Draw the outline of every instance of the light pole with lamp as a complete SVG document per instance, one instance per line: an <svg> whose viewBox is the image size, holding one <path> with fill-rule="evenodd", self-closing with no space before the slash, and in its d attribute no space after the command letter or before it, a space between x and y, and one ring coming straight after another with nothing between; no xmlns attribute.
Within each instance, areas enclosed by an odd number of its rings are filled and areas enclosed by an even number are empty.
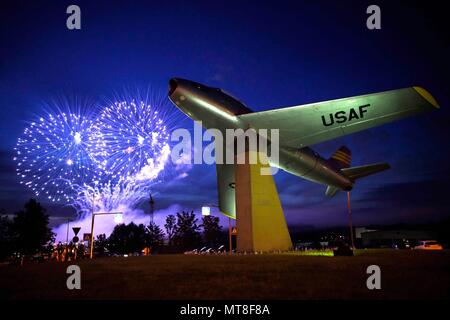
<svg viewBox="0 0 450 320"><path fill-rule="evenodd" d="M93 253L94 235L94 228L95 216L98 215L123 215L123 213L121 212L94 212L95 210L95 196L93 196L92 216L91 225L91 234L90 253L90 259L94 258L93 257Z"/></svg>
<svg viewBox="0 0 450 320"><path fill-rule="evenodd" d="M150 194L149 204L150 206L150 212L151 220L151 224L153 224L154 220L154 206L155 202L152 196L152 194Z"/></svg>
<svg viewBox="0 0 450 320"><path fill-rule="evenodd" d="M206 216L210 215L210 207L215 207L219 208L219 206L214 204L208 204L204 206L202 206L202 215ZM232 218L228 217L229 221L229 253L232 254L232 226L231 219Z"/></svg>
<svg viewBox="0 0 450 320"><path fill-rule="evenodd" d="M350 197L350 193L348 190L347 195L347 203L349 219L349 225L350 233L351 245L352 249L356 249L355 248L354 240L353 231L352 214Z"/></svg>
<svg viewBox="0 0 450 320"><path fill-rule="evenodd" d="M69 228L70 222L74 221L70 218L67 218L67 227L66 242L66 247L69 243L68 239L69 235Z"/></svg>

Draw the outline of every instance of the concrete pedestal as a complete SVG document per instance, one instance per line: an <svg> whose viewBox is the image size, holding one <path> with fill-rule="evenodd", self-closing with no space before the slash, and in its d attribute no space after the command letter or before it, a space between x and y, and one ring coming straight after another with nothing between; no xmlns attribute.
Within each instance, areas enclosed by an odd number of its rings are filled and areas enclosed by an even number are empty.
<svg viewBox="0 0 450 320"><path fill-rule="evenodd" d="M237 250L241 252L245 251L250 252L262 251L267 252L280 250L284 251L292 248L292 244L274 180L272 175L261 175L261 168L270 166L261 163L259 160L257 164L248 164L249 155L251 151L246 151L246 164L235 164L235 171L236 210L237 238ZM258 159L265 159L266 155L259 152Z"/></svg>

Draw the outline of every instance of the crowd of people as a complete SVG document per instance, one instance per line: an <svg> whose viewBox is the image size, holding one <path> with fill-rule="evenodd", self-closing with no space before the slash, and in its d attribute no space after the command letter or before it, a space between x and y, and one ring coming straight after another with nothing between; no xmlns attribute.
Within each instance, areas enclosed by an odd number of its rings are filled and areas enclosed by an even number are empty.
<svg viewBox="0 0 450 320"><path fill-rule="evenodd" d="M60 262L71 261L87 257L89 253L84 244L80 243L81 244L75 244L71 242L67 245L60 242L54 247L54 249L51 254L50 260Z"/></svg>

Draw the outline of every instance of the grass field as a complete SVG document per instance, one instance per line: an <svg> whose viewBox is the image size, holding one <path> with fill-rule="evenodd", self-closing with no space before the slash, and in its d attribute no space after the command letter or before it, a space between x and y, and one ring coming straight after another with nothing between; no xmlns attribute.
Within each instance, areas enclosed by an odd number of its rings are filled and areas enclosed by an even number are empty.
<svg viewBox="0 0 450 320"><path fill-rule="evenodd" d="M450 251L431 252L383 250L358 250L355 257L340 257L301 255L297 254L213 256L161 255L144 257L110 258L76 261L81 269L81 290L67 290L66 285L66 268L70 263L62 263L50 262L38 264L29 264L22 267L12 266L0 266L0 296L7 299L450 299ZM381 267L381 290L368 290L366 286L366 268L373 263Z"/></svg>

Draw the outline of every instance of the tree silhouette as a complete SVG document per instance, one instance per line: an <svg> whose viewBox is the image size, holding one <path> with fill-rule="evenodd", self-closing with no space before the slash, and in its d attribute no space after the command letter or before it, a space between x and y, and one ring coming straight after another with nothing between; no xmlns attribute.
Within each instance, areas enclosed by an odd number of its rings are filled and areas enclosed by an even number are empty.
<svg viewBox="0 0 450 320"><path fill-rule="evenodd" d="M166 222L164 226L165 227L169 245L172 245L173 239L173 237L176 231L176 217L173 215L168 215L166 218Z"/></svg>
<svg viewBox="0 0 450 320"><path fill-rule="evenodd" d="M190 249L194 248L200 245L201 241L201 236L199 232L200 226L197 225L197 220L193 212L189 213L184 211L183 210L181 214L177 212L177 219L176 230L173 239L175 244L178 248L183 250Z"/></svg>
<svg viewBox="0 0 450 320"><path fill-rule="evenodd" d="M54 234L48 226L49 221L49 217L46 213L46 209L41 206L41 204L34 199L30 199L24 206L24 210L17 212L13 220L12 230L14 235L14 240L16 251L26 254L33 254L44 249L45 245L54 240Z"/></svg>
<svg viewBox="0 0 450 320"><path fill-rule="evenodd" d="M146 236L146 232L145 228L143 224L137 225L132 222L128 225L120 224L116 226L108 239L109 245L112 252L123 254L141 252L145 245Z"/></svg>
<svg viewBox="0 0 450 320"><path fill-rule="evenodd" d="M97 238L94 242L94 249L96 252L103 253L105 252L108 246L108 241L105 234L100 234L95 238Z"/></svg>
<svg viewBox="0 0 450 320"><path fill-rule="evenodd" d="M13 253L13 246L12 239L13 241L12 228L12 221L7 217L6 212L4 209L0 210L0 260L1 260L9 256Z"/></svg>
<svg viewBox="0 0 450 320"><path fill-rule="evenodd" d="M202 218L203 236L206 244L211 245L218 245L221 239L222 234L221 232L221 228L222 228L219 224L219 219L218 217L210 216L205 216Z"/></svg>
<svg viewBox="0 0 450 320"><path fill-rule="evenodd" d="M152 222L147 226L146 242L147 246L149 246L152 250L153 251L157 250L163 245L164 237L164 233L160 227L156 224L156 223Z"/></svg>

